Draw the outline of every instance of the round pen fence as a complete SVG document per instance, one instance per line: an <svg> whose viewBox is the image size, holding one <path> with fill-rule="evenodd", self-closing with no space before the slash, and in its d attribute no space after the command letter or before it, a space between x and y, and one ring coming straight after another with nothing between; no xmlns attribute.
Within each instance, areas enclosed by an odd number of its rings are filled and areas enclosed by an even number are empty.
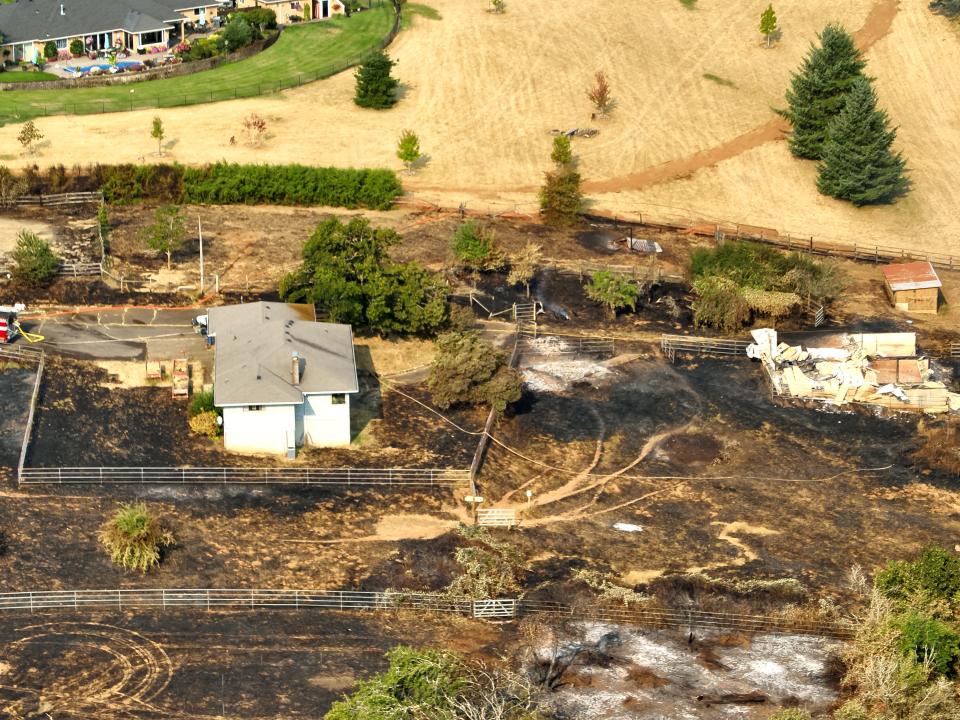
<svg viewBox="0 0 960 720"><path fill-rule="evenodd" d="M344 611L413 611L452 614L479 619L508 620L528 616L538 616L556 620L595 621L654 628L669 628L692 632L713 631L758 634L805 635L849 640L852 632L840 625L772 615L768 616L693 610L675 610L659 608L612 606L604 604L571 606L557 603L513 598L458 599L438 594L395 591L378 592L296 589L117 589L113 590L72 590L0 593L0 612L14 612L159 610L185 608L198 608L206 610L266 610L270 609Z"/></svg>
<svg viewBox="0 0 960 720"><path fill-rule="evenodd" d="M19 484L106 484L129 485L192 484L274 484L320 486L423 486L452 487L469 483L470 471L465 469L357 468L304 468L286 467L264 468L228 467L212 468L188 467L75 467L53 468L24 467L19 472Z"/></svg>

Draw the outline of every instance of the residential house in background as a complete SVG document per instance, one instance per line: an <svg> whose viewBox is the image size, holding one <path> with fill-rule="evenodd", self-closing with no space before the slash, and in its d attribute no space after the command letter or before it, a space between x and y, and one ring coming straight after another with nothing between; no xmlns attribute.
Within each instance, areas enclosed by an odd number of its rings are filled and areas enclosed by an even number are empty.
<svg viewBox="0 0 960 720"><path fill-rule="evenodd" d="M307 20L325 19L337 14L346 14L345 0L237 0L237 8L245 8L262 7L274 10L278 23L285 24Z"/></svg>
<svg viewBox="0 0 960 720"><path fill-rule="evenodd" d="M73 40L79 39L84 43L85 51L124 49L134 52L143 49L166 47L184 37L187 23L202 25L213 21L223 3L217 0L16 0L0 4L0 49L5 60L34 62L42 57L46 42L54 42L58 51L68 51Z"/></svg>
<svg viewBox="0 0 960 720"><path fill-rule="evenodd" d="M215 348L214 379L214 404L222 410L225 448L230 451L277 454L293 457L300 446L344 446L350 444L350 395L359 391L351 326L317 322L314 306L268 302L253 303L213 308L208 313L208 335Z"/></svg>

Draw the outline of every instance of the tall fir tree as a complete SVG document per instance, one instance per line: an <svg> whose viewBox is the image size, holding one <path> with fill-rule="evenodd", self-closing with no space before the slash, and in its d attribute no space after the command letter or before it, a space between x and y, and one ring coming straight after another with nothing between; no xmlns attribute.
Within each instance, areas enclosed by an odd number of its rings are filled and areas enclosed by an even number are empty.
<svg viewBox="0 0 960 720"><path fill-rule="evenodd" d="M886 112L877 108L877 97L869 78L861 77L855 82L842 111L829 125L817 182L820 192L836 198L851 201L855 206L888 203L907 193L911 184L905 174L906 165L902 155L892 149L897 131L890 127Z"/></svg>
<svg viewBox="0 0 960 720"><path fill-rule="evenodd" d="M376 109L385 109L393 106L397 101L395 92L399 83L391 74L392 67L396 64L382 51L377 51L368 56L355 72L356 88L354 101L358 106Z"/></svg>
<svg viewBox="0 0 960 720"><path fill-rule="evenodd" d="M862 76L865 63L851 36L841 26L830 24L819 34L820 47L812 46L799 72L794 74L786 97L789 107L783 114L792 124L793 130L789 143L792 154L797 157L809 159L821 159L828 123L842 111L847 96L856 80Z"/></svg>

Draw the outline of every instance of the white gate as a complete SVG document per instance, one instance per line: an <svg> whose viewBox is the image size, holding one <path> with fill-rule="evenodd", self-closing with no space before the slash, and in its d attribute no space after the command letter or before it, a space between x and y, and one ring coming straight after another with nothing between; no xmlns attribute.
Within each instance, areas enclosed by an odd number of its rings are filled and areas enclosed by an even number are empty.
<svg viewBox="0 0 960 720"><path fill-rule="evenodd" d="M512 527L517 525L517 512L515 509L495 508L482 508L477 510L477 524L481 526L494 527Z"/></svg>
<svg viewBox="0 0 960 720"><path fill-rule="evenodd" d="M475 600L473 603L473 617L479 619L502 618L512 618L516 617L517 611L517 601L514 599L490 599L488 600Z"/></svg>

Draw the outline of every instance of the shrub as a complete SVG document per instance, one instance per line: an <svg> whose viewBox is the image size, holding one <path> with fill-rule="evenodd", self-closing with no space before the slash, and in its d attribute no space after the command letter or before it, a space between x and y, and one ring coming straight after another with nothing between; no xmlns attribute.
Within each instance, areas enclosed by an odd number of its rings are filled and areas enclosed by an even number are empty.
<svg viewBox="0 0 960 720"><path fill-rule="evenodd" d="M70 53L74 56L82 56L85 52L85 47L83 41L79 38L74 38L70 43L69 47Z"/></svg>
<svg viewBox="0 0 960 720"><path fill-rule="evenodd" d="M234 14L230 19L222 30L219 35L218 41L224 51L231 52L247 46L259 35L259 31L255 31L248 20L242 14Z"/></svg>
<svg viewBox="0 0 960 720"><path fill-rule="evenodd" d="M58 52L55 41L47 41L44 46L43 55L46 60L51 61L58 57Z"/></svg>
<svg viewBox="0 0 960 720"><path fill-rule="evenodd" d="M216 408L214 404L214 396L213 392L203 391L194 395L191 400L189 406L189 416L194 417L202 413L209 412L216 412Z"/></svg>
<svg viewBox="0 0 960 720"><path fill-rule="evenodd" d="M458 227L452 239L452 249L456 258L466 268L480 271L497 270L504 266L504 255L495 247L495 237L493 231L487 231L475 221L467 221Z"/></svg>
<svg viewBox="0 0 960 720"><path fill-rule="evenodd" d="M769 720L811 720L811 714L807 711L796 708L781 708L771 716Z"/></svg>
<svg viewBox="0 0 960 720"><path fill-rule="evenodd" d="M522 586L521 580L524 567L523 559L519 552L510 544L494 540L483 528L477 530L467 526L461 526L459 533L474 543L467 547L458 548L455 554L455 559L459 567L459 573L445 591L452 598L495 598L514 594L520 591Z"/></svg>
<svg viewBox="0 0 960 720"><path fill-rule="evenodd" d="M17 243L12 255L15 266L13 272L14 277L20 282L26 285L39 286L46 285L57 275L60 265L60 260L53 251L48 243L40 238L34 232L23 230L19 233Z"/></svg>
<svg viewBox="0 0 960 720"><path fill-rule="evenodd" d="M460 404L475 404L488 403L499 413L504 412L508 405L519 400L522 394L522 379L519 373L508 366L504 354L483 341L479 333L475 331L445 333L437 338L437 350L427 382L432 400L439 408L444 409Z"/></svg>
<svg viewBox="0 0 960 720"><path fill-rule="evenodd" d="M694 323L699 327L710 326L722 331L729 332L738 330L750 318L750 309L734 282L722 277L705 277L693 282L693 286L698 296L692 304Z"/></svg>
<svg viewBox="0 0 960 720"><path fill-rule="evenodd" d="M960 634L954 629L944 623L914 612L906 615L895 622L895 627L900 632L899 645L902 652L913 658L919 663L928 665L935 674L943 676L956 676L958 659L960 659Z"/></svg>
<svg viewBox="0 0 960 720"><path fill-rule="evenodd" d="M159 565L163 548L173 545L174 538L148 510L144 503L123 505L99 530L99 539L114 563L126 569L137 570L144 573L151 568Z"/></svg>
<svg viewBox="0 0 960 720"><path fill-rule="evenodd" d="M275 11L267 8L259 7L238 9L231 17L238 14L242 14L252 26L264 30L272 30L277 28Z"/></svg>
<svg viewBox="0 0 960 720"><path fill-rule="evenodd" d="M219 437L223 431L219 422L218 423L219 415L216 411L203 411L190 417L189 422L189 426L192 431L196 433L212 439Z"/></svg>
<svg viewBox="0 0 960 720"><path fill-rule="evenodd" d="M573 156L570 138L565 135L554 137L553 142L551 156L551 160L560 168L571 165L573 161Z"/></svg>
<svg viewBox="0 0 960 720"><path fill-rule="evenodd" d="M0 164L0 205L5 206L10 206L27 191L27 183L25 180L14 173L6 166Z"/></svg>
<svg viewBox="0 0 960 720"><path fill-rule="evenodd" d="M913 604L943 601L950 603L960 603L960 557L940 547L928 547L913 561L895 561L890 563L875 576L875 586L884 596L896 601Z"/></svg>
<svg viewBox="0 0 960 720"><path fill-rule="evenodd" d="M605 306L612 317L615 317L618 310L628 308L635 310L639 294L638 288L630 279L615 275L608 271L599 271L592 276L590 283L585 287L585 292L588 298Z"/></svg>

